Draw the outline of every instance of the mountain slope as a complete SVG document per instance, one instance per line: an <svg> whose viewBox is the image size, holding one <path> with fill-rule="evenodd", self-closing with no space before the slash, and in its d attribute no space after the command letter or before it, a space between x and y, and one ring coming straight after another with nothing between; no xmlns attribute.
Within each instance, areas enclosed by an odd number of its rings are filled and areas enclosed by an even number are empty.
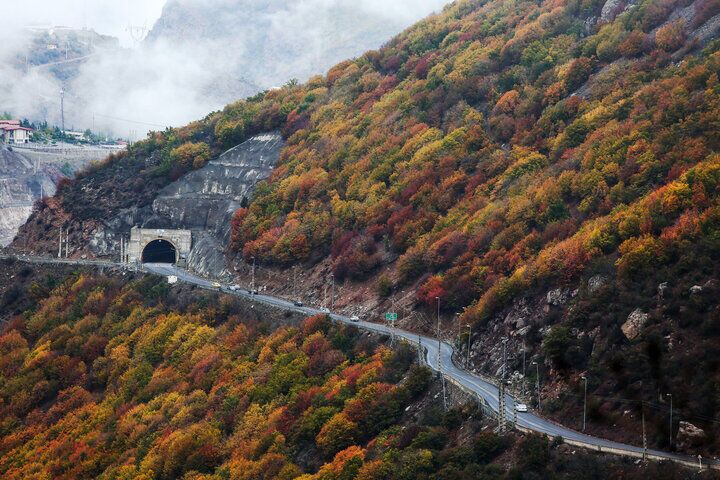
<svg viewBox="0 0 720 480"><path fill-rule="evenodd" d="M233 146L254 133L281 128L288 141L270 181L258 187L253 202L234 216L232 250L271 266L302 264L324 279L331 267L336 279L378 284L377 312L391 307L388 294L414 291L414 308L434 315L438 300L444 317L464 312L453 326L473 325L473 359L484 372L497 373L500 337L510 336L511 367L526 374L522 351L538 363L550 412L563 419L577 413L582 374L590 375L592 426L611 436L639 437L641 412L650 403L651 442L662 447L717 453L716 421L710 413L720 407L718 357L720 338L717 278L720 274L720 86L719 3L713 0L615 1L461 1L401 34L385 47L334 67L327 75L238 102L182 130L158 134L132 150L127 160L141 166L149 158L174 168L183 157L171 154L184 142L203 142L214 153ZM75 218L94 181L114 167L112 163L61 190L60 209ZM699 444L668 445L679 427L678 416L708 429ZM678 411L668 437L666 416L670 391ZM53 215L40 213L33 228L44 225ZM154 194L138 179L138 190L149 198ZM129 191L111 187L111 192L130 199ZM407 327L424 328L423 322L409 320Z"/></svg>
<svg viewBox="0 0 720 480"><path fill-rule="evenodd" d="M220 479L339 480L352 478L373 480L448 479L574 478L685 479L689 472L670 465L637 466L631 460L582 453L543 438L511 434L499 436L489 431L480 411L460 395L450 395L450 410L442 410L442 390L432 382L430 371L413 364L417 354L411 346L397 346L395 351L350 327L334 325L321 315L297 322L261 308L250 309L235 299L181 287L168 287L163 279L95 275L58 269L50 271L4 262L3 271L12 273L15 280L0 280L0 308L18 314L0 327L0 475L5 479ZM696 478L719 478L711 471Z"/></svg>

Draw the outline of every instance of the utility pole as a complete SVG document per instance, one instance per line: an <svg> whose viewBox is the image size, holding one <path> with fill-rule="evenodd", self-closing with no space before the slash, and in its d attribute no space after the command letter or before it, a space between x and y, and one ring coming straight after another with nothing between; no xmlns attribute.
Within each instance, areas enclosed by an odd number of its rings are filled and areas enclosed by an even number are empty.
<svg viewBox="0 0 720 480"><path fill-rule="evenodd" d="M63 238L63 231L61 227L59 234L59 246L57 259L62 258L62 254Z"/></svg>
<svg viewBox="0 0 720 480"><path fill-rule="evenodd" d="M334 274L330 272L331 286L331 312L334 312L335 296L335 291Z"/></svg>
<svg viewBox="0 0 720 480"><path fill-rule="evenodd" d="M585 432L586 428L586 424L587 402L587 383L588 381L587 376L582 376L581 379L584 380L584 399L583 418L583 422L582 431Z"/></svg>
<svg viewBox="0 0 720 480"><path fill-rule="evenodd" d="M391 343L391 348L393 348L395 343L395 333L394 329L395 315L396 310L395 309L395 294L393 293L391 300L391 314L389 320L390 325Z"/></svg>
<svg viewBox="0 0 720 480"><path fill-rule="evenodd" d="M70 245L69 234L69 226L66 230L66 249L65 258L69 258L69 249Z"/></svg>
<svg viewBox="0 0 720 480"><path fill-rule="evenodd" d="M499 399L498 418L499 425L498 426L498 432L503 434L506 430L506 396L505 392L506 388L505 382L506 374L506 355L507 337L502 340L503 348L501 378L500 378L498 395Z"/></svg>
<svg viewBox="0 0 720 480"><path fill-rule="evenodd" d="M297 291L297 266L293 266L293 293L294 301L298 300Z"/></svg>
<svg viewBox="0 0 720 480"><path fill-rule="evenodd" d="M669 448L672 448L673 428L673 397L671 393L666 394L666 396L668 396L670 400L670 423L669 428L670 426L669 435Z"/></svg>
<svg viewBox="0 0 720 480"><path fill-rule="evenodd" d="M323 297L322 306L323 308L327 308L328 307L327 298L327 294L328 288L327 281L326 279L323 283Z"/></svg>
<svg viewBox="0 0 720 480"><path fill-rule="evenodd" d="M444 411L448 411L447 403L446 384L446 380L444 376L441 376L442 385L443 393L443 405Z"/></svg>

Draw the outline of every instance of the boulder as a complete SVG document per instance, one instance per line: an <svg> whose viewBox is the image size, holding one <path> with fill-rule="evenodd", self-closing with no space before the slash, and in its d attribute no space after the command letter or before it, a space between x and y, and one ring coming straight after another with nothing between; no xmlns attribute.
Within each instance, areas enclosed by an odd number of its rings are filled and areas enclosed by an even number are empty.
<svg viewBox="0 0 720 480"><path fill-rule="evenodd" d="M527 303L526 298L521 298L514 302L511 308L506 315L504 319L504 324L510 326L515 329L521 329L526 327L530 322L534 315Z"/></svg>
<svg viewBox="0 0 720 480"><path fill-rule="evenodd" d="M621 326L621 330L628 340L634 340L640 335L643 328L648 321L649 315L638 308L629 315L627 321Z"/></svg>
<svg viewBox="0 0 720 480"><path fill-rule="evenodd" d="M561 306L568 302L569 297L569 293L567 290L560 288L549 291L546 296L547 304L553 306Z"/></svg>
<svg viewBox="0 0 720 480"><path fill-rule="evenodd" d="M682 450L692 447L696 447L701 445L706 441L707 436L703 429L696 426L689 422L681 421L679 424L679 429L677 435L677 440L678 448Z"/></svg>
<svg viewBox="0 0 720 480"><path fill-rule="evenodd" d="M605 23L613 21L616 16L624 9L625 3L623 0L607 0L603 6L601 11L599 23Z"/></svg>
<svg viewBox="0 0 720 480"><path fill-rule="evenodd" d="M595 293L607 283L606 277L599 275L595 275L588 280L588 289L591 294Z"/></svg>
<svg viewBox="0 0 720 480"><path fill-rule="evenodd" d="M690 294L693 295L697 295L702 293L703 291L703 287L698 285L696 285L690 288Z"/></svg>

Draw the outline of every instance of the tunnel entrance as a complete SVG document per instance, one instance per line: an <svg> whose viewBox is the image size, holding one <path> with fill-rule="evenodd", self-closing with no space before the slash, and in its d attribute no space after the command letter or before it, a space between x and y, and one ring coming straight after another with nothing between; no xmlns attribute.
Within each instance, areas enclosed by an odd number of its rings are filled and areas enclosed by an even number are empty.
<svg viewBox="0 0 720 480"><path fill-rule="evenodd" d="M160 263L175 264L177 261L177 249L171 242L162 239L158 239L147 244L143 250L142 255L142 263Z"/></svg>

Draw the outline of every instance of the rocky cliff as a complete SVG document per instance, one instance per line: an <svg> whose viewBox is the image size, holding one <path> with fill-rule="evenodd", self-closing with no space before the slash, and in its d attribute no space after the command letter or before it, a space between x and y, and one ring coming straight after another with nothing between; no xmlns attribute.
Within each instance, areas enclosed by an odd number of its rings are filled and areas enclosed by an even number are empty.
<svg viewBox="0 0 720 480"><path fill-rule="evenodd" d="M93 161L102 159L108 152L101 149L83 149L77 148L72 150L11 148L0 146L0 246L5 246L11 243L19 228L31 215L34 203L42 197L50 197L55 194L57 181L66 176L72 175Z"/></svg>
<svg viewBox="0 0 720 480"><path fill-rule="evenodd" d="M25 157L4 147L0 147L0 245L4 246L10 243L18 229L27 219L30 215L34 201L39 198L42 190L47 195L53 195L55 191L55 185L50 172L35 169L35 164Z"/></svg>

